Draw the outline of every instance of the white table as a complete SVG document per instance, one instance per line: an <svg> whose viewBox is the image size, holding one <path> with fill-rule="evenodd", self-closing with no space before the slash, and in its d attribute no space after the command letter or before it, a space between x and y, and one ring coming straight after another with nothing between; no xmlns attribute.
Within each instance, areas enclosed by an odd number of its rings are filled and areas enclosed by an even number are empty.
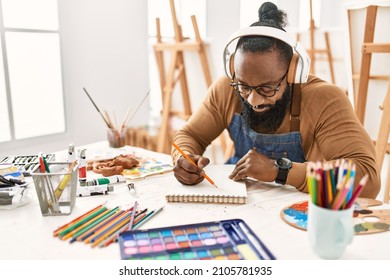
<svg viewBox="0 0 390 280"><path fill-rule="evenodd" d="M21 207L9 210L0 210L0 260L40 260L44 259L57 260L120 260L119 244L113 244L104 248L92 248L88 245L76 242L72 244L53 237L53 231L60 226L83 214L94 207L107 201L108 205L116 206L131 207L137 199L141 208L154 209L165 204L164 210L140 228L148 228L235 218L242 218L252 228L278 259L291 260L304 260L319 259L312 250L309 244L306 231L297 229L289 225L280 218L280 213L283 208L293 203L308 200L308 195L297 191L291 186L281 187L270 184L259 183L247 187L248 193L248 202L244 205L181 203L165 203L165 190L175 179L172 172L151 177L135 182L137 192L136 196L131 195L125 183L115 185L114 191L104 195L77 198L75 208L70 216L42 216L35 193L34 185L31 184L33 199L30 203ZM342 258L355 260L362 259L390 259L390 231L381 233L355 236L352 243L347 248ZM128 147L122 150L108 149L106 141L87 145L87 158L105 156L128 151L146 153L143 149ZM150 153L170 162L170 156L151 152ZM57 160L63 159L66 155L65 151L56 153ZM375 207L390 209L389 204ZM87 176L97 176L92 173Z"/></svg>

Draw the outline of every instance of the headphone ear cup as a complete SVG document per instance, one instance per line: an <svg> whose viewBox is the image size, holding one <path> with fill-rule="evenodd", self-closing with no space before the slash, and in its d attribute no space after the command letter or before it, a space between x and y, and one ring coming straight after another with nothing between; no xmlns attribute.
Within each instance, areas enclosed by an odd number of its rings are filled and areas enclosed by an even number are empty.
<svg viewBox="0 0 390 280"><path fill-rule="evenodd" d="M230 75L231 80L233 78L234 68L234 57L235 53L232 53L229 57L228 65L229 69L228 67L228 72Z"/></svg>
<svg viewBox="0 0 390 280"><path fill-rule="evenodd" d="M289 69L287 75L287 81L289 84L300 83L299 79L296 79L297 73L300 73L301 70L299 69L302 67L299 67L299 57L297 53L295 52L294 52L290 62Z"/></svg>

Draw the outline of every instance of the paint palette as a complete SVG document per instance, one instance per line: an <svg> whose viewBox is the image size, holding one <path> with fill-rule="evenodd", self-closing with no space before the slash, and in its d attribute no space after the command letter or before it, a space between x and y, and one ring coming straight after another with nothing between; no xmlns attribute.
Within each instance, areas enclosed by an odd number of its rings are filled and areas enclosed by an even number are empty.
<svg viewBox="0 0 390 280"><path fill-rule="evenodd" d="M163 162L154 158L143 159L141 158L136 158L140 163L140 165L132 168L130 169L125 169L122 173L123 176L127 179L135 180L136 179L140 179L144 178L148 176L162 174L173 171L173 165L165 162Z"/></svg>
<svg viewBox="0 0 390 280"><path fill-rule="evenodd" d="M375 233L382 232L390 230L390 210L373 210L361 207L367 207L381 205L382 203L376 200L363 198L358 198L354 211L354 227L355 235ZM305 230L307 229L308 211L308 201L302 201L288 206L283 209L280 214L282 219L287 223L292 226L299 229Z"/></svg>
<svg viewBox="0 0 390 280"><path fill-rule="evenodd" d="M254 259L276 259L273 255L258 237L254 233L244 221L240 219L233 219L203 223L191 224L142 230L128 231L121 234L118 239L120 246L121 259L128 260L210 260L231 260Z"/></svg>

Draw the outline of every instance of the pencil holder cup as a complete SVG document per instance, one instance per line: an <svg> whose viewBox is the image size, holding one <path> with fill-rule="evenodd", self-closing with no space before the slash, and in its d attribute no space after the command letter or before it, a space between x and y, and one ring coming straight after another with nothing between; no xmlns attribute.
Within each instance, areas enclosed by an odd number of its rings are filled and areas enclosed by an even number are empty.
<svg viewBox="0 0 390 280"><path fill-rule="evenodd" d="M353 221L353 207L343 210L334 210L320 207L314 204L310 201L309 203L307 229L309 241L315 253L320 257L326 259L338 259L344 252L347 246L352 242L354 234Z"/></svg>
<svg viewBox="0 0 390 280"><path fill-rule="evenodd" d="M56 162L48 163L50 171L51 172L41 173L39 169L35 171L32 175L41 211L43 216L47 216L70 215L75 204L77 188L78 174L78 165L74 163L73 164Z"/></svg>
<svg viewBox="0 0 390 280"><path fill-rule="evenodd" d="M125 146L126 142L126 129L124 128L120 130L116 129L107 129L107 135L109 146L110 147L115 148L119 148Z"/></svg>

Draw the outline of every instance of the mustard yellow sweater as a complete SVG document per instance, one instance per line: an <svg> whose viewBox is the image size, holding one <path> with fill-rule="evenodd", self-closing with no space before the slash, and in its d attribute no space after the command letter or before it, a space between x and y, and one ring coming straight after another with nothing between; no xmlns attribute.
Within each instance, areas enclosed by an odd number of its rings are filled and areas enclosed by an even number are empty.
<svg viewBox="0 0 390 280"><path fill-rule="evenodd" d="M300 121L300 131L302 139L302 147L306 161L332 161L343 158L352 160L357 166L355 182L359 182L363 174L369 174L369 179L360 197L376 198L380 188L380 173L377 169L373 142L357 118L347 96L343 90L316 77L311 75L307 83L302 85L301 91L302 95ZM207 96L198 110L193 114L185 125L176 133L174 140L185 152L202 156L208 145L222 133L224 129L228 128L234 114L241 112L241 102L229 84L230 80L226 77L221 77L210 86ZM290 171L286 183L295 187L300 191L307 192L306 177L306 163L294 163ZM290 132L290 115L288 111L283 122L276 134L286 133ZM172 156L174 163L180 155L173 148Z"/></svg>

